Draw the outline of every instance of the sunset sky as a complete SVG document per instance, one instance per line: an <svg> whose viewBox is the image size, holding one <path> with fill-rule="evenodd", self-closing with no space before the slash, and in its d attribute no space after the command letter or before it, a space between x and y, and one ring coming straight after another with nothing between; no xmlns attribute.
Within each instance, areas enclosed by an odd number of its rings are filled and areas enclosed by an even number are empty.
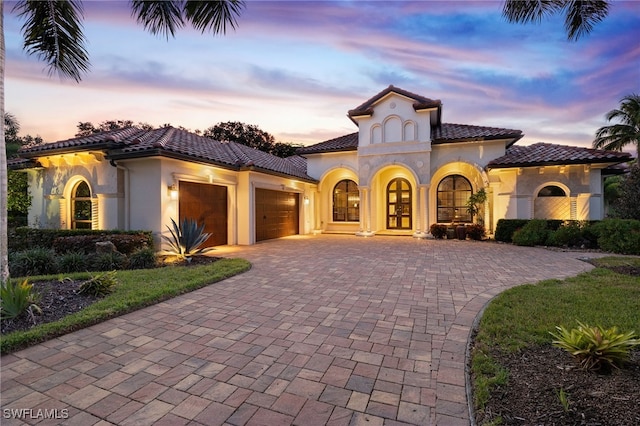
<svg viewBox="0 0 640 426"><path fill-rule="evenodd" d="M590 146L597 128L606 124L605 113L617 107L622 96L640 92L640 1L613 1L609 16L578 42L567 41L561 17L530 25L507 23L501 15L503 1L351 1L248 1L236 28L219 37L183 28L173 40L151 35L133 21L127 1L85 1L84 29L92 68L80 84L47 75L44 64L22 50L21 20L11 11L13 4L5 1L6 73L5 108L19 119L22 135L29 134L53 141L74 137L78 122L125 119L157 125L165 124L203 130L221 121L237 121L253 124L274 135L277 141L310 144L358 130L345 114L391 84L417 94L443 101L443 122L503 127L522 130L525 135L520 144L543 142Z"/></svg>

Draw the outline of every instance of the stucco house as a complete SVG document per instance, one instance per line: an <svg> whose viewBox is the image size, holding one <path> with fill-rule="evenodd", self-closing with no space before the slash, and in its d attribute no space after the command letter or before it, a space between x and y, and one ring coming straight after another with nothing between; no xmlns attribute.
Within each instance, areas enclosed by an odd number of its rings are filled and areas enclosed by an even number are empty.
<svg viewBox="0 0 640 426"><path fill-rule="evenodd" d="M442 122L443 103L390 86L347 113L357 128L356 132L299 149L298 155L284 159L231 142L214 141L180 129L169 127L147 131L129 128L72 139L24 147L10 167L28 172L32 203L28 225L44 227L110 229L150 229L160 236L171 219L194 218L204 223L212 245L246 245L287 235L332 232L349 233L366 236L385 233L426 237L431 223L473 223L481 219L491 232L499 218L543 218L593 220L604 217L603 178L619 164L630 160L630 154L543 143L526 146L514 145L524 134L519 130ZM470 215L464 207L468 197L482 188L488 195L481 218Z"/></svg>

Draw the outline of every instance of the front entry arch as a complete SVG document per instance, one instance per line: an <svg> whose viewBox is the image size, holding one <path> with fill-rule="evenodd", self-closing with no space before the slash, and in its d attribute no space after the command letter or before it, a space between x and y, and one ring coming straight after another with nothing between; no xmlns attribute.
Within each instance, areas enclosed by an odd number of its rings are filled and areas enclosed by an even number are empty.
<svg viewBox="0 0 640 426"><path fill-rule="evenodd" d="M411 185L407 179L401 178L395 178L388 183L386 194L387 205L386 214L387 229L412 229L412 190Z"/></svg>

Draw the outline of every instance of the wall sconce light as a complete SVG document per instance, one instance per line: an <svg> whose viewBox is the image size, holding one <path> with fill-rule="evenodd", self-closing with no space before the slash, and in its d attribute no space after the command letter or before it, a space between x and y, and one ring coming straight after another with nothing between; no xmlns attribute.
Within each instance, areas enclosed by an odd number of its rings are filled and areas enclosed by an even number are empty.
<svg viewBox="0 0 640 426"><path fill-rule="evenodd" d="M178 198L179 193L178 192L178 188L176 184L173 184L168 186L168 195L170 196L171 200L177 200Z"/></svg>
<svg viewBox="0 0 640 426"><path fill-rule="evenodd" d="M308 196L304 196L303 201L305 205L309 205L310 201Z"/></svg>

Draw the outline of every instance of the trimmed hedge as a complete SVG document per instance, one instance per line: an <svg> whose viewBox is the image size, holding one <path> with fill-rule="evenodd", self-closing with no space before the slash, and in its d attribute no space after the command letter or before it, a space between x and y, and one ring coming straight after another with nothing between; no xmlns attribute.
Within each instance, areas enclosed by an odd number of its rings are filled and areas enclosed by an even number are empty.
<svg viewBox="0 0 640 426"><path fill-rule="evenodd" d="M496 230L494 236L495 240L510 243L512 242L513 235L515 231L522 228L530 221L526 219L499 219L497 223Z"/></svg>
<svg viewBox="0 0 640 426"><path fill-rule="evenodd" d="M495 237L496 241L511 242L516 244L529 246L538 245L544 245L564 247L597 248L613 253L633 255L640 255L640 221L628 219L607 219L600 221L570 221L535 219L531 220L511 219L502 219L498 221Z"/></svg>
<svg viewBox="0 0 640 426"><path fill-rule="evenodd" d="M142 233L136 234L123 234L101 235L81 235L57 237L53 243L54 250L58 253L65 253L74 251L88 254L96 252L96 242L110 242L114 244L118 252L128 255L135 251L149 247L149 236Z"/></svg>
<svg viewBox="0 0 640 426"><path fill-rule="evenodd" d="M595 234L598 235L598 245L603 250L615 253L634 255L640 255L640 220L624 219L607 219L594 224L593 227Z"/></svg>
<svg viewBox="0 0 640 426"><path fill-rule="evenodd" d="M93 247L90 251L95 251L95 241L112 241L119 251L129 254L138 249L149 247L153 248L153 237L151 231L131 231L109 230L80 230L38 229L26 227L20 227L13 230L9 240L9 250L16 252L38 247L45 248L55 248L55 240L59 238L84 236L82 238L97 238L93 242ZM70 251L85 250L78 247L67 247L59 251L62 253ZM115 240L121 240L120 247ZM135 235L133 239L128 238Z"/></svg>

